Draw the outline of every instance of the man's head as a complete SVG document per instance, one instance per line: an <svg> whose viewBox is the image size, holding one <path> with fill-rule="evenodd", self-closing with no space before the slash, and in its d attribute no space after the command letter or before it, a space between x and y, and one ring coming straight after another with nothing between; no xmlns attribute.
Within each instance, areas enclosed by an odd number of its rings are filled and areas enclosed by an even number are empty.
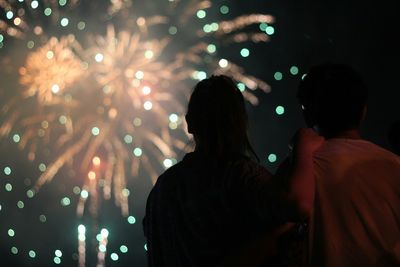
<svg viewBox="0 0 400 267"><path fill-rule="evenodd" d="M341 64L323 64L312 67L304 78L299 84L297 96L302 107L305 120L309 127L317 126L325 137L334 137L349 130L358 129L365 114L368 91L366 86L362 79L354 69L347 65Z"/></svg>

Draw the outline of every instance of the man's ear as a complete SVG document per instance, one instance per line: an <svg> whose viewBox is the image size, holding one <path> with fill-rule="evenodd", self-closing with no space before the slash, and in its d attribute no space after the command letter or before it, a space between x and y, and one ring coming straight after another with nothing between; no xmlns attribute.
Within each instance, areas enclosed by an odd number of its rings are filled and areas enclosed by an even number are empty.
<svg viewBox="0 0 400 267"><path fill-rule="evenodd" d="M365 105L363 109L361 120L362 121L364 121L367 115L367 111L368 111L367 105Z"/></svg>
<svg viewBox="0 0 400 267"><path fill-rule="evenodd" d="M307 127L312 128L316 126L316 122L314 116L312 115L314 115L309 109L305 108L304 110L303 108L303 117L307 126Z"/></svg>

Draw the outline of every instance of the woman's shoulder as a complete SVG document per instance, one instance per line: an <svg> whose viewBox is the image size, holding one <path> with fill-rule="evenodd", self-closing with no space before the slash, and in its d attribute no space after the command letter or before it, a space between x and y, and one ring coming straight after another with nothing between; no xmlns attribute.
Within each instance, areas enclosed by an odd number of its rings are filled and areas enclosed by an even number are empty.
<svg viewBox="0 0 400 267"><path fill-rule="evenodd" d="M184 156L182 160L173 165L165 170L158 178L156 184L160 184L165 182L163 181L168 181L168 184L172 180L176 179L186 173L190 172L193 167L192 165L195 165L196 161L197 161L196 156L194 153L189 153Z"/></svg>
<svg viewBox="0 0 400 267"><path fill-rule="evenodd" d="M256 161L250 158L246 157L242 157L233 161L230 168L232 173L236 175L248 177L258 177L266 179L268 179L272 177L272 175L263 165Z"/></svg>
<svg viewBox="0 0 400 267"><path fill-rule="evenodd" d="M212 173L215 175L219 174L225 177L249 179L268 179L272 178L272 174L260 163L246 156L236 156L231 158L225 163L220 162L219 167L214 166L200 155L193 153L188 153L182 160L169 168L162 173L157 180L156 186L161 186L163 187L183 182L182 179L187 180L186 178L189 177L193 178L200 175L203 180Z"/></svg>

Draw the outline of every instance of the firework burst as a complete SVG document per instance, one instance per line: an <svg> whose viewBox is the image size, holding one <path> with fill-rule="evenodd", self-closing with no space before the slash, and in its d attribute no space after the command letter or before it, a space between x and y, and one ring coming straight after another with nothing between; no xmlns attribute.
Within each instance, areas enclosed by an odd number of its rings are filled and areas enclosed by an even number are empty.
<svg viewBox="0 0 400 267"><path fill-rule="evenodd" d="M49 42L34 52L28 55L25 66L20 69L20 84L24 87L23 97L29 97L36 96L38 100L39 104L46 105L50 104L54 105L62 102L57 95L64 93L65 88L70 88L75 82L83 76L83 71L81 62L70 49L71 45L74 41L74 37L70 36L59 40L53 36L49 41Z"/></svg>
<svg viewBox="0 0 400 267"><path fill-rule="evenodd" d="M178 153L185 151L187 139L183 117L185 110L185 101L195 80L200 80L212 73L225 74L235 77L246 99L254 105L258 101L252 91L259 89L267 92L271 89L265 82L245 73L241 67L228 59L219 57L218 50L232 43L251 42L265 42L269 40L268 34L259 31L258 25L273 24L273 16L258 14L241 16L231 20L201 24L196 21L205 17L206 12L212 8L211 1L170 1L161 15L139 16L131 1L113 1L91 22L83 22L83 18L67 18L68 11L84 4L77 1L59 1L59 7L55 1L27 1L23 3L0 0L0 7L4 10L6 18L0 19L1 39L18 37L24 40L30 36L43 45L29 51L24 66L19 67L19 83L22 89L3 106L0 130L0 138L20 133L17 139L21 149L27 148L29 159L34 160L41 147L49 147L55 155L34 185L37 191L46 183L51 181L66 164L72 167L79 164L77 174L82 176L81 197L77 209L79 216L84 213L86 202L90 195L89 212L96 217L101 198L110 199L112 195L124 216L129 215L127 177L138 177L140 168L155 182L158 172L175 164ZM107 21L105 28L98 26L98 33L80 34L90 23L94 24L98 21ZM33 22L32 18L40 17L40 11L44 18ZM22 102L29 110L16 105ZM77 29L68 28L73 22ZM178 31L183 31L185 35L179 35ZM64 27L61 32L57 27Z"/></svg>

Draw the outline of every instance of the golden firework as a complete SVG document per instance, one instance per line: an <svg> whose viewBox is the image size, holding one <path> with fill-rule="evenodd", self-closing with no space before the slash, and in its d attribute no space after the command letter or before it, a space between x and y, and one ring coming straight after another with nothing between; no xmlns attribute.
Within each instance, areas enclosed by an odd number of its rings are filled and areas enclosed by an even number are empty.
<svg viewBox="0 0 400 267"><path fill-rule="evenodd" d="M270 39L266 33L249 29L260 24L271 24L275 21L271 15L257 14L245 15L229 20L204 24L197 30L188 28L196 14L203 14L212 7L211 1L170 1L163 15L149 16L138 15L131 1L112 1L106 12L107 20L114 19L99 33L81 34L86 24L80 20L73 21L78 28L72 28L73 19L65 17L65 9L53 6L51 1L41 1L47 19L30 24L26 15L33 10L22 10L18 3L0 0L0 7L11 12L8 16L16 21L0 21L0 31L16 37L36 36L36 43L45 42L41 47L29 51L24 66L19 68L20 93L3 106L0 130L0 138L19 133L18 145L21 149L28 148L28 157L32 160L37 158L38 151L49 148L51 159L34 185L37 192L45 183L51 181L66 164L82 181L80 200L77 209L78 215L83 215L87 200L90 199L89 212L95 217L103 199L113 198L125 217L129 214L128 198L130 194L127 177L138 177L141 170L155 182L159 172L175 163L180 153L186 150L188 138L183 118L187 98L194 83L212 74L226 74L234 77L247 100L255 105L259 102L253 91L259 89L268 92L271 88L263 81L245 73L244 69L229 59L220 57L218 52L233 43L249 42L266 42ZM64 28L60 37L55 37L43 30L48 19ZM68 1L69 8L76 8L78 1ZM187 34L193 34L190 38L179 34L181 30ZM124 22L118 24L112 23L118 19Z"/></svg>
<svg viewBox="0 0 400 267"><path fill-rule="evenodd" d="M73 36L61 38L59 41L57 38L53 37L42 47L28 55L25 66L20 68L20 82L24 89L23 92L23 96L28 97L36 96L39 103L45 105L52 104L52 105L60 103L60 97L66 88L70 87L79 79L84 75L84 69L79 58L75 55L71 49L71 44L76 41Z"/></svg>

